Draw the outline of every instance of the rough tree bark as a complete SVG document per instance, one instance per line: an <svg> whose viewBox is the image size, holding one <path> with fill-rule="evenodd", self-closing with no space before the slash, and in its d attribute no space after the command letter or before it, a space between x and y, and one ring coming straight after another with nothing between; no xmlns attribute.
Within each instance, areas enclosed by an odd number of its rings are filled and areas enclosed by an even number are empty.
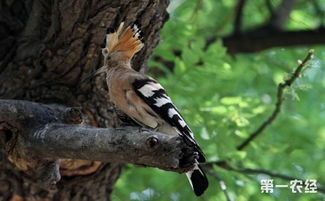
<svg viewBox="0 0 325 201"><path fill-rule="evenodd" d="M83 77L102 65L100 46L102 45L107 28L115 28L122 20L131 25L136 20L142 30L145 41L145 48L139 52L133 62L138 70L145 70L145 62L159 41L159 32L167 18L166 8L168 4L167 0L143 0L139 1L125 0L113 0L107 1L93 0L89 1L83 0L72 0L68 1L56 0L6 0L0 2L0 99L16 99L29 100L41 103L53 104L62 104L66 106L81 107L83 113L87 115L87 124L99 127L116 127L122 124L121 115L117 113L112 105L107 102L107 87L102 76L82 85L78 83ZM49 191L34 183L30 177L12 165L1 151L0 156L0 200L109 200L116 181L120 176L123 165L116 163L106 163L78 160L65 160L61 162L61 170L62 178L55 190ZM0 131L0 135L5 133Z"/></svg>

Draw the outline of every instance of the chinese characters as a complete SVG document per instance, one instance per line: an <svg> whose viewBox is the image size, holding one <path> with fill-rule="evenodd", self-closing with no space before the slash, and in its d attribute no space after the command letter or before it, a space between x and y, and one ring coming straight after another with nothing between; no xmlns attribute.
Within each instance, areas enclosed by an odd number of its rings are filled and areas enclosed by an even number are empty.
<svg viewBox="0 0 325 201"><path fill-rule="evenodd" d="M260 187L261 193L273 193L275 187L276 188L290 188L291 192L294 193L317 193L317 180L315 179L308 179L304 181L302 180L296 179L292 180L291 179L289 184L274 184L273 179L263 179L260 181L261 189Z"/></svg>

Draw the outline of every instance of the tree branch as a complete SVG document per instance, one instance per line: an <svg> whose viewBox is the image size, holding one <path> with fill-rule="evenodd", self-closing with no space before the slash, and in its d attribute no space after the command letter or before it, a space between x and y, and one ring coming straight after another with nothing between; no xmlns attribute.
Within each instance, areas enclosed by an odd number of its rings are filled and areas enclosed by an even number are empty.
<svg viewBox="0 0 325 201"><path fill-rule="evenodd" d="M227 52L232 55L240 53L253 53L262 51L270 48L279 47L288 47L305 46L318 45L325 44L325 29L323 28L318 29L314 30L292 31L279 31L265 27L263 29L257 28L248 32L242 33L239 35L234 36L232 35L221 37L223 44L227 49ZM174 62L165 60L159 56L154 57L155 61L160 62L170 70L172 71L174 68ZM205 47L206 49L219 38L215 36L206 40L206 43ZM165 73L155 69L153 73L158 75L162 77ZM175 57L183 53L179 50L174 50Z"/></svg>
<svg viewBox="0 0 325 201"><path fill-rule="evenodd" d="M243 16L243 12L244 6L246 2L246 0L237 0L237 4L235 10L236 11L235 14L234 27L233 31L233 35L237 35L240 34L242 25Z"/></svg>
<svg viewBox="0 0 325 201"><path fill-rule="evenodd" d="M65 123L79 123L81 114L78 110L55 105L45 105L27 101L9 100L0 100L0 131L4 131L0 137L0 142L3 143L0 147L4 147L10 161L16 165L16 167L26 172L32 172L32 176L36 174L41 175L42 180L48 180L51 184L55 184L60 178L59 170L57 159L62 158L81 159L122 163L131 163L144 166L157 167L161 169L180 173L188 171L193 165L196 159L196 155L193 148L188 145L179 136L171 136L145 129L135 127L111 128L97 128L77 124L73 125Z"/></svg>
<svg viewBox="0 0 325 201"><path fill-rule="evenodd" d="M182 154L181 148L186 148L181 145L182 141L178 137L174 137L144 129L130 127L116 128L100 128L88 127L77 125L70 125L53 123L47 124L43 128L36 131L30 139L25 143L26 148L32 152L39 153L42 158L68 158L125 163L130 163L160 168L166 170L176 171L179 167L179 158Z"/></svg>
<svg viewBox="0 0 325 201"><path fill-rule="evenodd" d="M293 9L296 3L296 0L282 0L281 4L277 7L276 11L273 12L271 16L270 20L268 24L269 25L273 28L280 30L281 30L283 26L287 21L289 17L291 12Z"/></svg>
<svg viewBox="0 0 325 201"><path fill-rule="evenodd" d="M289 78L279 84L277 90L277 101L275 105L275 107L272 113L252 134L241 144L237 147L238 151L243 149L253 140L264 131L266 127L270 125L275 119L279 113L281 109L282 104L284 100L283 94L284 90L286 87L290 87L297 78L300 77L302 69L306 64L312 57L314 52L313 50L309 50L308 54L307 55L303 61L299 63L299 64L295 70Z"/></svg>
<svg viewBox="0 0 325 201"><path fill-rule="evenodd" d="M224 45L226 47L229 54L246 53L252 53L261 51L267 49L277 47L284 47L305 46L325 44L325 29L323 28L312 30L288 31L278 31L267 27L261 28L259 27L255 29L241 34L236 36L236 37L232 35L228 36L221 37ZM206 47L207 47L218 39L220 37L212 37L206 40Z"/></svg>

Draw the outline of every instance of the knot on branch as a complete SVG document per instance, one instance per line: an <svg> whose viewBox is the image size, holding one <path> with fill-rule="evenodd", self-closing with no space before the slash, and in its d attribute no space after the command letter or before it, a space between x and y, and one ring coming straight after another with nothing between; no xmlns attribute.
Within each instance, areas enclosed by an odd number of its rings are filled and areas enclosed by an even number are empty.
<svg viewBox="0 0 325 201"><path fill-rule="evenodd" d="M156 147L157 146L159 142L157 138L158 137L153 136L149 137L146 141L146 146L147 144L148 148L152 148L151 149Z"/></svg>

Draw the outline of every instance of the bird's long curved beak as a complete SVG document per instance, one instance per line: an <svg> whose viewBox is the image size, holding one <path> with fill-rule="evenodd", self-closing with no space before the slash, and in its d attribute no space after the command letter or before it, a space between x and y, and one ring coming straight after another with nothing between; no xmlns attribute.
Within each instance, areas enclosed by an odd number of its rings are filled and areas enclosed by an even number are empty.
<svg viewBox="0 0 325 201"><path fill-rule="evenodd" d="M99 69L92 73L88 76L87 76L80 81L80 83L83 83L88 81L98 75L104 72L105 72L106 69L104 65L103 67L99 68Z"/></svg>

